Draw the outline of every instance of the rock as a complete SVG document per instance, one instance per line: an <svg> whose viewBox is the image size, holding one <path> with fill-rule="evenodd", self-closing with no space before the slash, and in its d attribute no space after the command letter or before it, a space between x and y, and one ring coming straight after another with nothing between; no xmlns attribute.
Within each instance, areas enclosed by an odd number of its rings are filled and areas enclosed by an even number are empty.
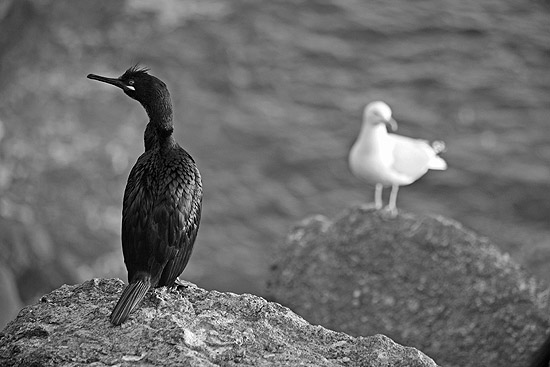
<svg viewBox="0 0 550 367"><path fill-rule="evenodd" d="M122 290L123 284L120 280L95 279L76 286L65 285L45 296L38 303L24 308L0 335L0 365L5 366L74 366L86 364L92 366L116 365L121 366L139 365L156 366L297 366L436 366L432 360L414 348L400 346L385 336L355 337L311 325L285 307L248 294L241 295L203 290L190 283L173 290L157 289L148 294L137 311L132 314L128 322L119 327L112 326L107 318Z"/></svg>
<svg viewBox="0 0 550 367"><path fill-rule="evenodd" d="M310 322L357 336L364 335L385 334L400 343L421 349L443 366L523 366L537 347L541 345L549 329L549 291L487 240L465 229L459 223L440 217L434 218L401 212L396 218L391 218L386 211L377 211L370 207L353 207L345 211L332 221L319 216L306 220L291 231L281 257L273 266L269 290L273 299L289 307Z"/></svg>

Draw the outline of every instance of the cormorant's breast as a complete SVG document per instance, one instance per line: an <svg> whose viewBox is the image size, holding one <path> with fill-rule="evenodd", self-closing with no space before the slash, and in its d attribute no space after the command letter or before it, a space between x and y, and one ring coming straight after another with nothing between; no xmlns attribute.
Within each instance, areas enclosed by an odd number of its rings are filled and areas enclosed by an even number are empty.
<svg viewBox="0 0 550 367"><path fill-rule="evenodd" d="M191 156L177 144L167 151L156 147L147 151L141 155L130 173L124 196L122 230L122 243L125 262L128 270L128 278L131 283L133 276L140 272L149 272L153 286L171 285L187 265L199 227L202 199L202 186L200 174Z"/></svg>

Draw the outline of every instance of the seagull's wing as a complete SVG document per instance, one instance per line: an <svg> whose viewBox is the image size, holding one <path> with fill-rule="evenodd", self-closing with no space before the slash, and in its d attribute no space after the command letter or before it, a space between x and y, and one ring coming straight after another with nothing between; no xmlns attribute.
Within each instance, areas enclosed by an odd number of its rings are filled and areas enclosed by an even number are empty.
<svg viewBox="0 0 550 367"><path fill-rule="evenodd" d="M389 134L389 138L393 144L393 155L394 161L391 167L398 172L411 178L413 181L416 180L426 173L428 169L446 169L445 161L441 159L427 141L394 134Z"/></svg>

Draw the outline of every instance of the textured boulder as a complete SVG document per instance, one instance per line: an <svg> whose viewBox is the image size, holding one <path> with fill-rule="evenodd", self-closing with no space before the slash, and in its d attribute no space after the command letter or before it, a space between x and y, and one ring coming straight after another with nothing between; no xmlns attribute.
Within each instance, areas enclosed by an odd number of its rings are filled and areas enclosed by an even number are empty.
<svg viewBox="0 0 550 367"><path fill-rule="evenodd" d="M524 366L532 353L543 341L549 330L549 293L533 278L525 274L518 265L485 239L463 228L458 223L445 219L401 213L395 218L391 218L386 211L377 211L370 207L354 207L345 211L332 221L319 216L308 219L294 229L289 236L282 256L273 267L272 276L269 286L273 299L289 307L310 322L353 335L385 334L400 343L421 349L443 366Z"/></svg>
<svg viewBox="0 0 550 367"><path fill-rule="evenodd" d="M385 336L355 337L311 325L285 307L248 294L240 295L203 290L189 283L174 290L160 289L150 293L139 308L122 327L114 327L108 323L108 316L124 285L118 280L100 280L96 279L76 286L64 286L43 297L38 303L27 307L0 333L0 366L73 366L82 365L101 366L108 365L127 366L134 365L159 366L363 366L436 366L432 360L414 348L400 346Z"/></svg>

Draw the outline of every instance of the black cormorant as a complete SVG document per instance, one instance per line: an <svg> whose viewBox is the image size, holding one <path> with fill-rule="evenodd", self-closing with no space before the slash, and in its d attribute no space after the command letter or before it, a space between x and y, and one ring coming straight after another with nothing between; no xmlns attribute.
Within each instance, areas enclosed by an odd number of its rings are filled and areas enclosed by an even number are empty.
<svg viewBox="0 0 550 367"><path fill-rule="evenodd" d="M126 321L129 315L142 299L151 287L173 286L176 280L188 263L198 231L201 214L202 198L202 186L200 173L192 157L174 140L173 133L174 128L172 107L170 95L165 83L148 73L148 69L140 68L135 65L118 78L110 78L89 74L88 78L107 83L121 88L125 94L139 102L146 109L149 119L144 135L145 151L138 159L130 173L124 194L122 217L122 246L124 259L128 273L128 285L124 290L110 317L111 324L118 325Z"/></svg>

